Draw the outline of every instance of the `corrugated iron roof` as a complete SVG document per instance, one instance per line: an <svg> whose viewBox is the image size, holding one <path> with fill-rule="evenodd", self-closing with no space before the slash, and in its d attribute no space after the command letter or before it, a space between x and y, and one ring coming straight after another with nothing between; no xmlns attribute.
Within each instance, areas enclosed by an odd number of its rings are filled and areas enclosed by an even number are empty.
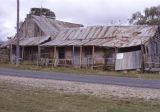
<svg viewBox="0 0 160 112"><path fill-rule="evenodd" d="M91 40L53 40L51 41L46 43L40 46L48 47L55 46L79 46L83 45Z"/></svg>
<svg viewBox="0 0 160 112"><path fill-rule="evenodd" d="M16 44L16 42L15 38L11 38L13 39L9 39L3 43L0 47L1 48L5 47L9 47L9 45L14 44Z"/></svg>
<svg viewBox="0 0 160 112"><path fill-rule="evenodd" d="M49 40L51 37L49 36L45 36L47 37L36 37L22 38L24 39L20 40L20 44L19 42L20 46L36 46L44 42Z"/></svg>
<svg viewBox="0 0 160 112"><path fill-rule="evenodd" d="M55 40L52 41L48 43L45 43L44 46L50 45L49 46L55 45L59 46L72 45L78 45L89 46L89 45L93 46L97 46L116 47L124 47L137 46L143 44L149 40L150 38L154 36L158 28L158 26L89 26L91 27L81 28L77 28L65 29L61 31L60 32L56 37ZM60 41L63 43L56 43L56 41ZM85 41L84 43L82 42Z"/></svg>
<svg viewBox="0 0 160 112"><path fill-rule="evenodd" d="M39 26L46 35L55 36L58 32L64 28L72 28L81 27L84 25L72 23L66 22L61 21L50 18L43 16L39 16L31 15L31 18L32 16L34 22Z"/></svg>
<svg viewBox="0 0 160 112"><path fill-rule="evenodd" d="M50 18L43 16L29 15L31 16L33 21L40 27L45 34L49 36L54 37L60 32L60 30L67 28L72 28L83 27L83 25L79 24L72 23L66 22L61 21ZM38 45L36 41L40 40L39 39L39 38L40 37L34 38L36 37L21 37L20 40L20 45L24 46L37 45ZM5 47L10 45L11 44L15 45L16 43L16 36L12 39L7 41L1 45L1 47ZM44 39L40 39L41 40L46 40L46 36Z"/></svg>

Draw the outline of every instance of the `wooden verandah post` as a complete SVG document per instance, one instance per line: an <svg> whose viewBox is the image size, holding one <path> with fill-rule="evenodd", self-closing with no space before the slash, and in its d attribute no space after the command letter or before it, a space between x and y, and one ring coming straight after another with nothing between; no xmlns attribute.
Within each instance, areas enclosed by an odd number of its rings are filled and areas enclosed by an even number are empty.
<svg viewBox="0 0 160 112"><path fill-rule="evenodd" d="M22 60L24 60L24 46L22 46Z"/></svg>
<svg viewBox="0 0 160 112"><path fill-rule="evenodd" d="M81 45L80 48L80 69L82 66L82 50L83 50Z"/></svg>
<svg viewBox="0 0 160 112"><path fill-rule="evenodd" d="M73 44L72 51L72 63L74 66L74 60L75 56L74 58L75 52L74 53L75 48Z"/></svg>
<svg viewBox="0 0 160 112"><path fill-rule="evenodd" d="M114 70L116 70L116 61L117 57L118 49L119 48L115 47L115 51L114 64Z"/></svg>
<svg viewBox="0 0 160 112"><path fill-rule="evenodd" d="M94 60L95 50L95 46L93 46L92 49L92 70L94 67Z"/></svg>
<svg viewBox="0 0 160 112"><path fill-rule="evenodd" d="M142 60L142 64L141 62L142 68L142 70L140 71L144 72L145 66L145 60L146 62L145 58L144 54L145 55L144 51L145 49L141 43L141 50L142 58L141 56Z"/></svg>
<svg viewBox="0 0 160 112"><path fill-rule="evenodd" d="M57 65L57 46L54 46L54 60L55 58L54 67L58 66Z"/></svg>
<svg viewBox="0 0 160 112"><path fill-rule="evenodd" d="M41 51L40 42L38 45L38 57L37 64L39 67L40 63L41 55Z"/></svg>

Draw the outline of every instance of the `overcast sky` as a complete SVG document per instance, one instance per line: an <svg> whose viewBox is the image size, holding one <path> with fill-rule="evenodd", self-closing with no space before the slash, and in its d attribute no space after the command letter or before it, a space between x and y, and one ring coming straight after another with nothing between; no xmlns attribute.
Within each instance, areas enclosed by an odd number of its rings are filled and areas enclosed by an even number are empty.
<svg viewBox="0 0 160 112"><path fill-rule="evenodd" d="M61 20L66 21L84 24L85 25L108 25L113 21L118 22L120 19L121 23L120 21L121 24L126 24L127 19L131 17L132 13L136 12L137 11L143 11L145 7L156 6L160 5L160 0L20 0L20 21L23 21L26 16L27 13L29 13L30 8L35 7L41 7L42 3L42 7L51 9L51 10L55 12L57 19ZM0 3L0 39L5 40L7 36L11 36L15 34L15 30L14 28L16 25L16 0L1 0Z"/></svg>

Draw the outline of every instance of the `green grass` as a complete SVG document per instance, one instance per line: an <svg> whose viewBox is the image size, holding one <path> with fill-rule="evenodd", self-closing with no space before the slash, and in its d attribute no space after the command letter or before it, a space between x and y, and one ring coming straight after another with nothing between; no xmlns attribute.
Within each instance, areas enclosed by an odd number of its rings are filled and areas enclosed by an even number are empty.
<svg viewBox="0 0 160 112"><path fill-rule="evenodd" d="M0 112L160 112L160 102L158 101L146 101L138 99L129 99L109 98L100 98L92 96L78 94L74 95L65 94L61 93L57 93L52 90L48 90L37 88L31 88L21 87L17 85L6 83L4 82L0 82Z"/></svg>
<svg viewBox="0 0 160 112"><path fill-rule="evenodd" d="M67 67L39 67L35 65L31 65L23 64L17 67L16 65L8 64L0 64L0 67L11 68L19 69L28 70L41 71L50 72L54 72L69 73L78 74L93 75L109 76L125 77L135 78L150 79L160 79L160 74L158 73L142 73L134 71L126 72L128 73L123 72L119 72L109 71L98 70L84 69Z"/></svg>

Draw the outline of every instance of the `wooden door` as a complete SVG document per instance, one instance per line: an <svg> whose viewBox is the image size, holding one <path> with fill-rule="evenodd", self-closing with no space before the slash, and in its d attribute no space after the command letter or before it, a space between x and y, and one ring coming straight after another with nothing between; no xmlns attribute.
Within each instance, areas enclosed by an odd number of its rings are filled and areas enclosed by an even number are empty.
<svg viewBox="0 0 160 112"><path fill-rule="evenodd" d="M73 53L73 61L74 65L78 65L76 66L80 65L80 47L75 47Z"/></svg>

